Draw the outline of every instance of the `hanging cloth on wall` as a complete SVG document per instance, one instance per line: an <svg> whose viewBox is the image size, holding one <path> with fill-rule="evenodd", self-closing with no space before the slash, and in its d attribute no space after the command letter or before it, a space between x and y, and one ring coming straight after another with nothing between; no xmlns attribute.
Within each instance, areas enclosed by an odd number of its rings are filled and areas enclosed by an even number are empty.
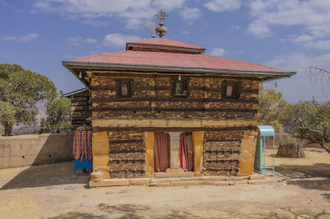
<svg viewBox="0 0 330 219"><path fill-rule="evenodd" d="M79 160L81 163L83 160L84 155L89 162L92 158L92 135L91 131L75 131L74 134L73 153L73 155L74 159Z"/></svg>
<svg viewBox="0 0 330 219"><path fill-rule="evenodd" d="M167 168L171 167L170 166L170 139L169 134L161 132L155 132L154 135L154 171L157 172L165 172Z"/></svg>
<svg viewBox="0 0 330 219"><path fill-rule="evenodd" d="M85 146L85 156L88 162L92 159L93 155L92 157L92 132L90 131L88 131L84 134L86 135L85 138L86 139Z"/></svg>

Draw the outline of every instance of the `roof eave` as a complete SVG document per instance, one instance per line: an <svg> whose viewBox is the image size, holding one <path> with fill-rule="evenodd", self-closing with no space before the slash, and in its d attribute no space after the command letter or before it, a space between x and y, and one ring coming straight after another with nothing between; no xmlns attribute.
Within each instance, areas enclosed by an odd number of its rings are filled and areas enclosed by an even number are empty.
<svg viewBox="0 0 330 219"><path fill-rule="evenodd" d="M113 63L100 63L90 62L68 61L62 61L63 66L67 68L81 81L87 86L89 85L83 80L79 79L78 74L75 69L78 71L83 69L86 70L130 70L145 71L168 72L193 73L198 73L221 74L230 74L239 76L254 77L258 77L265 81L284 78L290 77L296 74L296 72L288 72L266 71L257 71L235 70L225 69L203 68L190 67L176 66L171 66L149 65L123 64Z"/></svg>
<svg viewBox="0 0 330 219"><path fill-rule="evenodd" d="M79 93L84 92L90 90L86 87L84 88L83 88L69 92L62 95L63 97L67 97L67 98Z"/></svg>

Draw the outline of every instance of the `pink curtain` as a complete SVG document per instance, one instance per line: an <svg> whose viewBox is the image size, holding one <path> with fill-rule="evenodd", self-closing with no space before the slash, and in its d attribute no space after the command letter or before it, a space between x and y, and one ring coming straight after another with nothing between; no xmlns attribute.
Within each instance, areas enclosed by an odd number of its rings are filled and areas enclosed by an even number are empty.
<svg viewBox="0 0 330 219"><path fill-rule="evenodd" d="M169 134L166 134L162 132L155 132L154 135L154 171L157 172L165 172L168 167L169 169L170 165L170 138Z"/></svg>
<svg viewBox="0 0 330 219"><path fill-rule="evenodd" d="M186 172L189 171L193 171L193 150L192 137L191 133L182 133L180 136L180 149L179 153L180 159L180 167L184 169Z"/></svg>
<svg viewBox="0 0 330 219"><path fill-rule="evenodd" d="M185 164L187 164L185 148L185 139L184 135L186 134L181 134L180 137L180 143L179 158L179 162L180 166L183 170L187 172L188 170L187 165Z"/></svg>

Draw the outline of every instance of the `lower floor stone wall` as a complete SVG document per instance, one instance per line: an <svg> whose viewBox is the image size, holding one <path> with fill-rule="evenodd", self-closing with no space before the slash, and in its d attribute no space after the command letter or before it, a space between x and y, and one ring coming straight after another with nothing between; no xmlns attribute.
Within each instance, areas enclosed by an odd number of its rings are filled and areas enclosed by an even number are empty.
<svg viewBox="0 0 330 219"><path fill-rule="evenodd" d="M155 177L154 166L154 141L153 132L133 131L108 131L94 133L93 137L94 157L94 171L99 171L104 172L104 178L132 178ZM226 131L200 131L192 132L193 136L194 158L194 168L195 176L227 176L248 175L252 174L253 168L255 148L255 132L247 130L230 130ZM103 136L103 140L95 139L96 136Z"/></svg>

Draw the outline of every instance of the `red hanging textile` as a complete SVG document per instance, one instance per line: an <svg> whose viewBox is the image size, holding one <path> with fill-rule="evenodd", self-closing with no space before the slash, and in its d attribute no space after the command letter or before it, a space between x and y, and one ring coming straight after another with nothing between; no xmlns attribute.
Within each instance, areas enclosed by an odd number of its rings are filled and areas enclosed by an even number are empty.
<svg viewBox="0 0 330 219"><path fill-rule="evenodd" d="M169 134L161 132L155 132L154 135L154 171L157 172L165 172L167 168L171 167L170 166L170 139Z"/></svg>
<svg viewBox="0 0 330 219"><path fill-rule="evenodd" d="M185 143L186 141L187 155L186 153L187 165L188 171L194 171L193 166L194 168L193 152L193 151L192 134L188 134L187 136L186 134L186 139Z"/></svg>
<svg viewBox="0 0 330 219"><path fill-rule="evenodd" d="M186 148L185 145L186 144L185 141L185 133L182 133L180 136L180 144L179 157L180 167L186 172L188 171L187 164Z"/></svg>
<svg viewBox="0 0 330 219"><path fill-rule="evenodd" d="M73 153L73 157L81 162L83 161L83 157L85 156L87 161L90 161L92 158L92 132L90 131L75 131L74 134Z"/></svg>

